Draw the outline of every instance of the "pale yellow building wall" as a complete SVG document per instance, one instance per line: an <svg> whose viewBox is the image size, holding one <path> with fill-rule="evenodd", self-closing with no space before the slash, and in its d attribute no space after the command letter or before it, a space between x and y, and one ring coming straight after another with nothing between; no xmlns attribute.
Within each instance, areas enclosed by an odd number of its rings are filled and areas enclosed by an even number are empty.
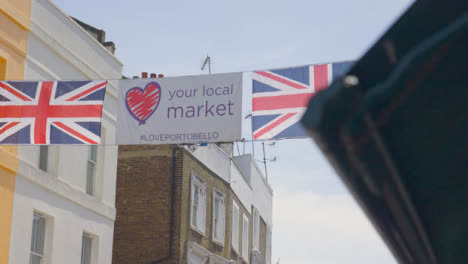
<svg viewBox="0 0 468 264"><path fill-rule="evenodd" d="M31 0L0 0L0 80L24 80L25 61L27 49L28 34L30 23ZM9 255L10 239L16 174L18 169L17 146L2 146L0 149L0 263L8 263Z"/></svg>

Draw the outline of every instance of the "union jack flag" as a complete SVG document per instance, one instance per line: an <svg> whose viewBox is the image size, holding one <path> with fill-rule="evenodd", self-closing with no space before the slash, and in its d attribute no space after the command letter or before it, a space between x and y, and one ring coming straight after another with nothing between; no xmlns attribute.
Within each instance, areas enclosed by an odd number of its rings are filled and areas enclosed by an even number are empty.
<svg viewBox="0 0 468 264"><path fill-rule="evenodd" d="M102 111L105 92L107 81L46 81L42 82L0 82L0 144L99 144L101 127Z"/></svg>
<svg viewBox="0 0 468 264"><path fill-rule="evenodd" d="M306 109L308 101L317 92L327 87L331 82L333 78L342 74L351 67L352 62L338 63L297 67L265 71L257 71L253 72L253 83L252 114L253 120L252 127L253 139L262 139L297 138L308 136L299 121Z"/></svg>

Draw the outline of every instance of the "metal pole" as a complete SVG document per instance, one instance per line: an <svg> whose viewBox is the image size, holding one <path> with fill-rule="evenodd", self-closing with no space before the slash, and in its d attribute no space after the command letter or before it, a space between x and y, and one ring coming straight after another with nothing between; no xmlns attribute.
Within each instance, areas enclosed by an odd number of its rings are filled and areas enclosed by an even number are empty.
<svg viewBox="0 0 468 264"><path fill-rule="evenodd" d="M265 146L264 142L262 142L263 150L263 159L265 171L265 176L268 183L267 167L266 158L265 150Z"/></svg>
<svg viewBox="0 0 468 264"><path fill-rule="evenodd" d="M211 73L211 60L210 56L206 55L208 56L206 57L201 68L202 72L205 68L206 64L208 64L209 72L210 75Z"/></svg>
<svg viewBox="0 0 468 264"><path fill-rule="evenodd" d="M211 59L208 55L208 61L209 73L211 76Z"/></svg>
<svg viewBox="0 0 468 264"><path fill-rule="evenodd" d="M252 138L252 156L255 161L255 155L254 144L253 129L253 117L254 116L250 115L251 122Z"/></svg>

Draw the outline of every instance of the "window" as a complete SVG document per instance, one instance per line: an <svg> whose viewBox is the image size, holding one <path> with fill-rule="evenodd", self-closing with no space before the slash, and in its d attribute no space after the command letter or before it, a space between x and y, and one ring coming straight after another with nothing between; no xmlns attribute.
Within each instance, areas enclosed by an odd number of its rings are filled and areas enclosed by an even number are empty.
<svg viewBox="0 0 468 264"><path fill-rule="evenodd" d="M271 244L272 232L270 227L267 227L266 230L266 243L265 260L266 264L271 264Z"/></svg>
<svg viewBox="0 0 468 264"><path fill-rule="evenodd" d="M206 205L206 198L205 185L201 179L193 172L191 177L192 181L191 188L191 214L190 212L191 217L190 222L192 228L204 234L205 233Z"/></svg>
<svg viewBox="0 0 468 264"><path fill-rule="evenodd" d="M38 164L39 168L40 169L46 172L48 171L49 153L49 147L47 146L40 146L39 155L39 160Z"/></svg>
<svg viewBox="0 0 468 264"><path fill-rule="evenodd" d="M212 227L212 237L213 241L220 243L222 245L224 245L225 233L225 205L224 196L223 194L219 192L214 190L213 192L213 196Z"/></svg>
<svg viewBox="0 0 468 264"><path fill-rule="evenodd" d="M6 60L4 58L0 57L0 81L6 80Z"/></svg>
<svg viewBox="0 0 468 264"><path fill-rule="evenodd" d="M258 211L253 207L252 212L253 210L253 248L259 250L260 248L259 244L260 228L260 219Z"/></svg>
<svg viewBox="0 0 468 264"><path fill-rule="evenodd" d="M101 125L101 129L100 133L101 137L100 143L101 145L105 145L106 143L106 129L104 125Z"/></svg>
<svg viewBox="0 0 468 264"><path fill-rule="evenodd" d="M38 213L34 213L33 217L32 232L31 247L30 260L30 264L42 264L44 256L46 223L46 218Z"/></svg>
<svg viewBox="0 0 468 264"><path fill-rule="evenodd" d="M248 242L249 234L249 219L246 214L243 217L242 236L242 258L247 262L248 262L249 252L249 244L248 246L249 240Z"/></svg>
<svg viewBox="0 0 468 264"><path fill-rule="evenodd" d="M92 256L93 240L92 236L86 233L83 233L82 240L82 245L81 260L81 264L91 264Z"/></svg>
<svg viewBox="0 0 468 264"><path fill-rule="evenodd" d="M92 195L96 194L95 193L95 178L96 172L97 152L97 146L95 145L91 145L93 146L89 146L88 152L87 171L86 186L86 190L87 194Z"/></svg>
<svg viewBox="0 0 468 264"><path fill-rule="evenodd" d="M239 225L240 227L239 220L240 217L239 212L239 208L236 202L234 201L233 200L232 217L232 237L231 241L232 243L232 247L238 254L239 250Z"/></svg>

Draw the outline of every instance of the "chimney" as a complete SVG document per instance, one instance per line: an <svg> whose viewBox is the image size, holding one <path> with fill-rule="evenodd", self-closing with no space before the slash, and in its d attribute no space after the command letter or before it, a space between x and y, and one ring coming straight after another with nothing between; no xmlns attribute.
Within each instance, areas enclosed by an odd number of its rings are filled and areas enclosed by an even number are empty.
<svg viewBox="0 0 468 264"><path fill-rule="evenodd" d="M105 42L104 41L103 46L113 54L115 54L115 50L116 50L115 44L111 41L107 41L109 42Z"/></svg>

